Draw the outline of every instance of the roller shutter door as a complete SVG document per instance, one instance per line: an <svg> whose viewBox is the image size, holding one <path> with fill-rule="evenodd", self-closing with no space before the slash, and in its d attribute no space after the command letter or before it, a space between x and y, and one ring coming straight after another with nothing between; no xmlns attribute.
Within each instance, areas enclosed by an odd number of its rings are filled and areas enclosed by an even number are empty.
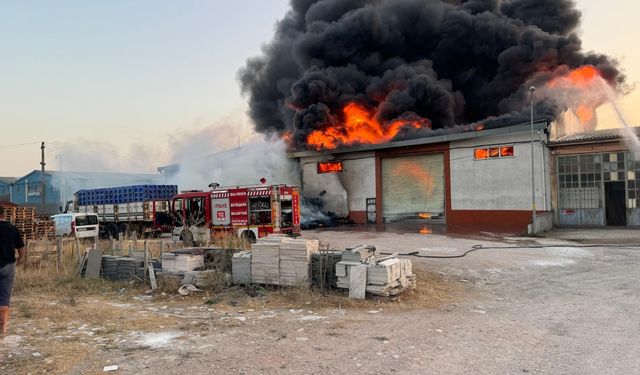
<svg viewBox="0 0 640 375"><path fill-rule="evenodd" d="M444 189L444 161L443 154L432 154L427 155L386 158L382 160L383 206L385 222L418 217L418 213L428 213L434 216L443 215L445 206Z"/></svg>

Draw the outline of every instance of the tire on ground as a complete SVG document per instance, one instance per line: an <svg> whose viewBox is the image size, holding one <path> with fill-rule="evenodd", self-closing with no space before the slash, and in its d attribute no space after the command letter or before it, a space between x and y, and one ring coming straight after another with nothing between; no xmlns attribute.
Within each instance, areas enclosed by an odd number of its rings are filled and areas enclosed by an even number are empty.
<svg viewBox="0 0 640 375"><path fill-rule="evenodd" d="M118 227L115 223L111 223L107 225L105 232L108 238L117 239L115 240L119 239L119 234Z"/></svg>
<svg viewBox="0 0 640 375"><path fill-rule="evenodd" d="M256 237L252 230L246 230L242 232L241 237L244 240L250 243L256 243Z"/></svg>

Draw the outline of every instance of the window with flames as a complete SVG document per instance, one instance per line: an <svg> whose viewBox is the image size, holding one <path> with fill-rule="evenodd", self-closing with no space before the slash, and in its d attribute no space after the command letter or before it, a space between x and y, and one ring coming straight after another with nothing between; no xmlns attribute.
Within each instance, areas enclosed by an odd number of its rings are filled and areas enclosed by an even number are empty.
<svg viewBox="0 0 640 375"><path fill-rule="evenodd" d="M515 156L514 150L514 146L510 145L508 146L493 147L481 148L476 148L474 151L474 159L477 160L495 159L500 158L507 158Z"/></svg>
<svg viewBox="0 0 640 375"><path fill-rule="evenodd" d="M340 161L333 161L329 162L321 162L317 163L317 173L319 174L330 173L338 173L343 171L343 163Z"/></svg>

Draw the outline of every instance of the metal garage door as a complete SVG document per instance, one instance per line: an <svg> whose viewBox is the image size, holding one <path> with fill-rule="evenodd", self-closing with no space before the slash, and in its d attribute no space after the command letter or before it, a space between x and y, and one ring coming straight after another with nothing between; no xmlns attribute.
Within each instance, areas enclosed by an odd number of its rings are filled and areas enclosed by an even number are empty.
<svg viewBox="0 0 640 375"><path fill-rule="evenodd" d="M427 155L386 158L382 160L383 206L385 221L392 221L407 218L417 218L421 212L434 216L442 215L444 211L444 163L442 154Z"/></svg>

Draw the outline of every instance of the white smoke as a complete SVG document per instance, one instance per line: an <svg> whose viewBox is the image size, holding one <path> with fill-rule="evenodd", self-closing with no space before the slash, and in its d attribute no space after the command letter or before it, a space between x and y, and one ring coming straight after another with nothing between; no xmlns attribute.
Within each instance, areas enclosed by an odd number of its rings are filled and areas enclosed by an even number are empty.
<svg viewBox="0 0 640 375"><path fill-rule="evenodd" d="M222 186L259 185L261 179L265 178L267 184L280 184L299 185L299 172L297 163L286 156L286 144L282 141L253 140L238 147L228 150L216 152L212 148L209 155L184 159L175 166L176 172L167 171L167 181L173 184L177 184L181 189L196 189L200 190L207 189L209 184L216 183Z"/></svg>
<svg viewBox="0 0 640 375"><path fill-rule="evenodd" d="M629 124L619 102L619 94L600 76L596 76L588 86L581 88L559 89L550 85L543 87L539 93L540 97L554 100L559 105L570 108L558 118L553 129L552 138L556 139L568 135L588 133L597 130L613 128L620 129L625 141L630 149L636 152L640 152L640 141L635 131ZM593 117L587 124L582 123L574 111L582 103L586 103L594 108ZM604 112L607 116L601 116Z"/></svg>
<svg viewBox="0 0 640 375"><path fill-rule="evenodd" d="M48 169L53 170L83 172L108 172L131 173L156 173L157 163L164 158L163 149L149 143L135 142L128 145L124 142L120 144L96 140L80 139L73 142L52 142L46 144L47 149Z"/></svg>

